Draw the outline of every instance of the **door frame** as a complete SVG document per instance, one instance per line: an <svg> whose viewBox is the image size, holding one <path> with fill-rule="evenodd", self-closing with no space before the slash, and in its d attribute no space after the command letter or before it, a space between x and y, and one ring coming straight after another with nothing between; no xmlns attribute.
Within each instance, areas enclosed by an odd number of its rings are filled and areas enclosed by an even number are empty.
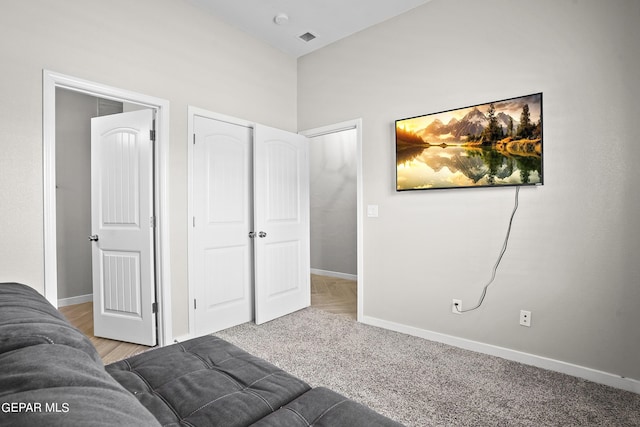
<svg viewBox="0 0 640 427"><path fill-rule="evenodd" d="M357 211L357 243L356 247L357 255L357 317L356 319L359 323L363 318L364 282L363 271L364 253L363 234L363 215L364 211L363 204L363 181L362 158L362 119L359 118L299 132L301 134L311 139L316 137L348 130L356 129L356 167L357 181L356 185L357 191L356 197Z"/></svg>
<svg viewBox="0 0 640 427"><path fill-rule="evenodd" d="M191 225L194 217L193 203L194 191L193 169L194 140L194 121L196 116L233 124L249 128L253 130L255 127L255 122L245 120L209 111L204 109L189 105L188 108L188 133L187 137L188 145L188 213L187 218L188 222L187 226L188 230L188 251L190 255L188 257L188 278L189 330L187 337L195 336L195 309L193 303L195 295L195 287L192 278L193 278L194 264L192 252L192 247L194 240L194 227Z"/></svg>
<svg viewBox="0 0 640 427"><path fill-rule="evenodd" d="M162 99L93 82L43 69L43 163L44 225L44 295L54 307L58 306L57 260L56 187L56 140L55 136L56 88L61 88L102 98L131 103L154 109L156 113L156 148L154 152L154 207L156 222L154 237L155 241L155 278L156 300L158 305L157 320L157 337L159 346L163 346L172 342L171 284L170 265L168 174L169 158L169 100Z"/></svg>

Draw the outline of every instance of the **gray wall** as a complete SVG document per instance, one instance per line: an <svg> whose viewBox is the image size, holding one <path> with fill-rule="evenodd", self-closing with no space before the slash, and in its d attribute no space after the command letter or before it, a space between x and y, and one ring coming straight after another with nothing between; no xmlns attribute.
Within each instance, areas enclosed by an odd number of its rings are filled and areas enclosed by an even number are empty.
<svg viewBox="0 0 640 427"><path fill-rule="evenodd" d="M97 116L97 101L94 97L57 88L56 93L56 195L57 245L58 291L59 299L69 298L92 293L91 255L91 246L87 237L91 230L91 181L90 118Z"/></svg>
<svg viewBox="0 0 640 427"><path fill-rule="evenodd" d="M0 218L0 281L16 281L26 283L42 292L44 288L43 246L42 75L44 69L165 99L170 101L168 187L171 255L169 269L171 273L173 332L177 337L188 332L187 225L187 108L191 105L228 115L253 120L266 125L291 131L297 131L296 60L232 27L183 0L115 0L107 2L78 0L55 2L46 0L12 1L4 2L0 20L0 53L3 63L0 85Z"/></svg>
<svg viewBox="0 0 640 427"><path fill-rule="evenodd" d="M640 2L633 0L538 0L434 0L421 7L299 59L299 128L307 129L362 116L363 125L364 204L379 204L380 218L364 218L364 316L529 353L640 380L640 311L637 307L640 300L640 192L636 189L640 178L637 119L640 115L640 25ZM467 307L476 303L501 247L514 200L514 188L396 193L394 189L394 120L407 117L544 91L545 186L522 188L508 250L481 309L462 315L451 314L451 298L460 298ZM519 310L532 310L532 328L519 326Z"/></svg>
<svg viewBox="0 0 640 427"><path fill-rule="evenodd" d="M123 112L123 103L115 101L100 99L77 92L56 88L56 214L57 228L56 232L58 293L59 299L82 296L92 293L91 245L87 237L91 232L91 118Z"/></svg>
<svg viewBox="0 0 640 427"><path fill-rule="evenodd" d="M310 198L311 240L311 268L336 273L357 275L357 175L356 166L357 131L353 129L312 138L310 146Z"/></svg>

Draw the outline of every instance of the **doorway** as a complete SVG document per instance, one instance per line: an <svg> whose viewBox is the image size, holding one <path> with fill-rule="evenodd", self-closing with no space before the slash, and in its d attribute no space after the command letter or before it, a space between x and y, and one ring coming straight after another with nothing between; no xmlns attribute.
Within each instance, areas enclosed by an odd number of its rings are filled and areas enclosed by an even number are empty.
<svg viewBox="0 0 640 427"><path fill-rule="evenodd" d="M349 282L356 280L356 320L361 320L364 283L363 271L362 214L363 210L362 195L362 120L358 119L300 132L311 140L311 198L311 247L312 253L311 266L317 282L325 285L342 287L346 284L346 294L352 294ZM329 298L331 304L336 305L336 300ZM320 277L328 277L328 281Z"/></svg>
<svg viewBox="0 0 640 427"><path fill-rule="evenodd" d="M93 301L93 336L151 346L156 345L156 317L152 309L155 299L154 259L151 255L153 250L153 234L148 222L153 215L152 142L149 138L153 123L153 109L113 100L108 100L75 91L56 88L56 226L58 281L58 300L61 306L88 301Z"/></svg>
<svg viewBox="0 0 640 427"><path fill-rule="evenodd" d="M45 296L54 306L58 306L58 270L56 168L56 90L60 88L118 102L127 103L142 108L152 109L156 111L156 149L153 156L154 180L156 184L154 191L154 209L156 213L154 232L155 242L154 256L156 260L155 271L156 279L157 325L157 343L161 346L172 341L170 296L171 290L169 268L169 236L167 191L168 161L168 125L169 103L165 100L96 83L44 70L43 75L43 140L44 216L44 249L45 271L44 290Z"/></svg>
<svg viewBox="0 0 640 427"><path fill-rule="evenodd" d="M311 225L311 266L313 274L353 280L357 280L357 193L356 142L357 130L354 128L310 138L310 183Z"/></svg>
<svg viewBox="0 0 640 427"><path fill-rule="evenodd" d="M117 101L99 98L95 96L62 88L56 88L56 136L56 221L58 302L61 307L92 301L91 243L87 237L91 232L91 118L137 110L138 106Z"/></svg>

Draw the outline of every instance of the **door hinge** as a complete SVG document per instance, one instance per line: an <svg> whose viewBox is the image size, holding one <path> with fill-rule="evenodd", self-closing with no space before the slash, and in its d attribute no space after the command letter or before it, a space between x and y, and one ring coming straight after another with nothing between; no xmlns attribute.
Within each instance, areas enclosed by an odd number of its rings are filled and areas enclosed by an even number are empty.
<svg viewBox="0 0 640 427"><path fill-rule="evenodd" d="M155 142L156 138L156 133L155 129L151 129L150 132L150 140Z"/></svg>
<svg viewBox="0 0 640 427"><path fill-rule="evenodd" d="M197 309L197 301L198 300L194 299L194 310Z"/></svg>
<svg viewBox="0 0 640 427"><path fill-rule="evenodd" d="M196 142L196 135L194 132L193 137L193 143L195 146Z"/></svg>
<svg viewBox="0 0 640 427"><path fill-rule="evenodd" d="M154 302L152 305L152 313L157 313L158 311L158 307L157 302Z"/></svg>
<svg viewBox="0 0 640 427"><path fill-rule="evenodd" d="M155 216L151 216L153 217L150 217L150 226L151 228L155 228L156 227L156 223Z"/></svg>
<svg viewBox="0 0 640 427"><path fill-rule="evenodd" d="M196 225L195 222L195 215L192 219L192 227L196 228L195 227Z"/></svg>

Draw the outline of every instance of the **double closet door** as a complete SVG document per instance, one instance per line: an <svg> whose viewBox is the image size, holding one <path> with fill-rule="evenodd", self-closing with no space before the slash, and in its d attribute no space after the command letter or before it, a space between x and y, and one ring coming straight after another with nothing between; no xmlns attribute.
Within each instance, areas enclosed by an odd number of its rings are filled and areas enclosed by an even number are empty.
<svg viewBox="0 0 640 427"><path fill-rule="evenodd" d="M192 208L190 254L190 284L194 335L203 335L253 320L260 324L303 308L310 305L310 263L308 141L304 136L259 125L249 127L195 115L193 124L192 177Z"/></svg>

